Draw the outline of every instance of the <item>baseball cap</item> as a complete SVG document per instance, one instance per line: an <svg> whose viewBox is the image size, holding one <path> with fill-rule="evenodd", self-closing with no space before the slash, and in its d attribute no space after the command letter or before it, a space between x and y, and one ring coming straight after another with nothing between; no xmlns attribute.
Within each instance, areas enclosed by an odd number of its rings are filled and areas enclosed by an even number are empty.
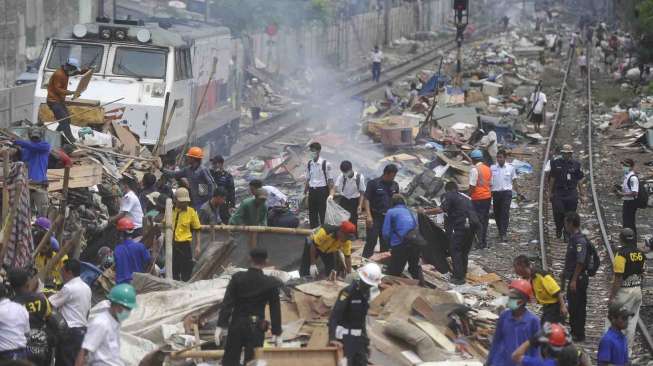
<svg viewBox="0 0 653 366"><path fill-rule="evenodd" d="M560 152L565 153L573 153L573 147L569 144L564 144L561 149Z"/></svg>

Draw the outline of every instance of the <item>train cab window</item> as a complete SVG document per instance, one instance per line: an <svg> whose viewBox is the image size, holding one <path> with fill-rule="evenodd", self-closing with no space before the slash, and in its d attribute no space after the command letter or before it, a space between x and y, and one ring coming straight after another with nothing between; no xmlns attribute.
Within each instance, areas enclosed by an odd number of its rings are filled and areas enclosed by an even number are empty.
<svg viewBox="0 0 653 366"><path fill-rule="evenodd" d="M119 47L116 49L113 66L112 74L141 78L156 78L161 79L165 78L166 72L166 51L162 50L132 48L128 47Z"/></svg>
<svg viewBox="0 0 653 366"><path fill-rule="evenodd" d="M85 68L93 67L95 74L101 70L102 66L104 50L104 46L92 44L78 44L66 42L58 42L53 44L47 65L47 69L56 69L66 63L69 58L75 58L79 60L83 70Z"/></svg>
<svg viewBox="0 0 653 366"><path fill-rule="evenodd" d="M190 61L190 49L186 48L181 49L175 49L175 80L184 80L192 78L192 65Z"/></svg>

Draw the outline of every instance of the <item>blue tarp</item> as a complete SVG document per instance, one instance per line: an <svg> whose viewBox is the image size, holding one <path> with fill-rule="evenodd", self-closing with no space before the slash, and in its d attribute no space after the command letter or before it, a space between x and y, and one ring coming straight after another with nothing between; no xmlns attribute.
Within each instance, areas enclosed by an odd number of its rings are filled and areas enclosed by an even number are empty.
<svg viewBox="0 0 653 366"><path fill-rule="evenodd" d="M435 74L422 86L422 88L419 92L419 96L422 96L431 94L435 91L437 87L441 87L449 82L449 78L445 75Z"/></svg>

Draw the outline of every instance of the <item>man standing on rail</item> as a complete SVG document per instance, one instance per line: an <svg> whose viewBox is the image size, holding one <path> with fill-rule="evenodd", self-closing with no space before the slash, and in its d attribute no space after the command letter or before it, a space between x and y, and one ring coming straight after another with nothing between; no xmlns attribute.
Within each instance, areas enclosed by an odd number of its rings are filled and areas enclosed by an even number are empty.
<svg viewBox="0 0 653 366"><path fill-rule="evenodd" d="M375 45L373 50L371 54L372 66L372 79L373 81L378 83L380 79L381 69L381 64L383 60L383 52L381 51L380 50L378 45Z"/></svg>
<svg viewBox="0 0 653 366"><path fill-rule="evenodd" d="M70 57L67 62L53 73L48 83L47 92L47 104L53 113L56 120L60 120L56 130L63 133L68 142L72 144L76 141L71 131L70 124L69 112L65 104L65 98L69 95L74 95L74 98L77 97L76 92L67 90L69 77L80 74L86 70L80 71L80 63L78 59Z"/></svg>
<svg viewBox="0 0 653 366"><path fill-rule="evenodd" d="M309 145L311 159L308 161L306 175L305 192L308 196L308 204L310 227L316 228L323 224L325 220L326 207L329 194L333 186L333 177L331 164L326 160L320 156L321 150L321 143L314 142Z"/></svg>
<svg viewBox="0 0 653 366"><path fill-rule="evenodd" d="M634 170L635 163L633 159L627 158L622 161L623 170L625 174L621 189L618 193L623 198L622 215L622 226L625 228L630 228L634 231L635 238L637 238L636 219L636 215L638 207L638 202L637 198L640 190L640 181Z"/></svg>
<svg viewBox="0 0 653 366"><path fill-rule="evenodd" d="M548 182L549 196L551 201L556 230L556 237L561 239L563 234L565 214L569 212L576 212L578 204L579 192L584 175L579 162L572 159L573 149L571 145L565 144L560 151L561 157L548 162L545 167L545 172L549 175Z"/></svg>
<svg viewBox="0 0 653 366"><path fill-rule="evenodd" d="M512 164L506 162L506 151L500 150L496 155L496 164L491 166L492 183L491 187L493 204L494 215L498 231L500 242L505 243L506 239L509 222L510 212L513 190L513 181L516 177L516 171Z"/></svg>
<svg viewBox="0 0 653 366"><path fill-rule="evenodd" d="M534 125L536 133L540 131L540 127L543 122L545 122L546 113L547 95L540 90L538 90L531 94L530 99L532 113L531 116L531 121Z"/></svg>
<svg viewBox="0 0 653 366"><path fill-rule="evenodd" d="M470 154L474 167L470 170L469 177L470 195L473 206L481 225L478 235L478 248L483 249L487 247L487 231L489 220L489 213L492 195L491 191L492 173L490 167L484 163L483 153L479 150L473 150Z"/></svg>
<svg viewBox="0 0 653 366"><path fill-rule="evenodd" d="M646 259L643 252L638 249L636 237L632 229L628 228L623 228L620 234L620 239L622 246L615 256L613 269L614 275L609 299L610 303L619 303L634 315L629 319L626 332L629 346L629 353L632 350L640 308L642 303L642 286L644 270Z"/></svg>
<svg viewBox="0 0 653 366"><path fill-rule="evenodd" d="M589 279L587 269L590 258L590 243L580 229L580 216L575 212L570 212L566 214L564 221L565 228L569 237L565 258L563 274L561 281L563 291L567 282L570 284L566 293L569 307L569 315L571 331L574 342L583 342L585 338L586 308L587 304L587 291Z"/></svg>

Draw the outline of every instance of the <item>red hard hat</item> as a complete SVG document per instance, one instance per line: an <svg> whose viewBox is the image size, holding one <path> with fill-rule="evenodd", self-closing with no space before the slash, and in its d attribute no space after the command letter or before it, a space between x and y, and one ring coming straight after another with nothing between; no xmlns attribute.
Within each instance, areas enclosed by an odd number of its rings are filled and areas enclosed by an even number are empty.
<svg viewBox="0 0 653 366"><path fill-rule="evenodd" d="M341 231L346 234L350 234L351 235L356 234L356 226L352 223L349 221L343 221L340 225L340 231Z"/></svg>
<svg viewBox="0 0 653 366"><path fill-rule="evenodd" d="M116 225L118 231L124 232L134 230L135 226L132 220L126 217L122 217L124 218L119 219Z"/></svg>
<svg viewBox="0 0 653 366"><path fill-rule="evenodd" d="M568 339L566 330L560 325L554 322L551 326L551 331L548 340L549 344L554 347L565 347L568 343Z"/></svg>
<svg viewBox="0 0 653 366"><path fill-rule="evenodd" d="M188 157L196 158L198 159L202 159L203 157L203 150L199 147L191 147L188 151L186 155Z"/></svg>
<svg viewBox="0 0 653 366"><path fill-rule="evenodd" d="M511 282L509 288L514 289L520 292L526 296L529 300L531 299L533 295L533 291L531 283L527 280L521 279L516 279Z"/></svg>

